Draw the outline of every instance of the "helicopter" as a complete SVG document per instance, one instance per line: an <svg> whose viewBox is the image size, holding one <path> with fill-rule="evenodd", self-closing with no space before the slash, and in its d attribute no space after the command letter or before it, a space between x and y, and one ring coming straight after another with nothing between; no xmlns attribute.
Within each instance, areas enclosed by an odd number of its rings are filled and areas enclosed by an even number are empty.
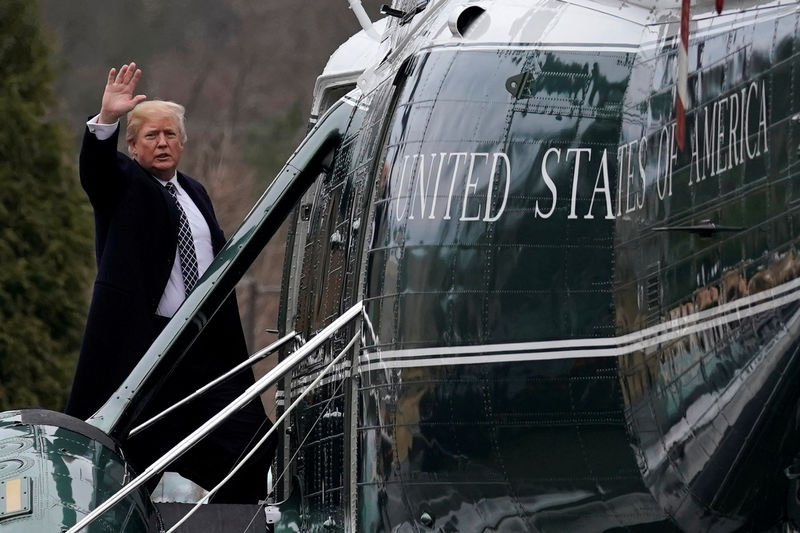
<svg viewBox="0 0 800 533"><path fill-rule="evenodd" d="M421 532L790 531L800 522L800 255L800 182L794 176L800 166L800 4L785 0L572 0L394 1L374 25L356 0L349 1L364 29L335 51L315 87L308 134L122 387L85 423L57 413L25 410L0 413L0 531L163 531L165 527L143 485L232 413L272 385L278 385L276 484L264 511L274 531ZM133 472L124 460L124 439L149 424L138 419L145 405L272 237L283 228L287 234L276 342L254 353L247 365L278 351L280 362L237 399L143 472Z"/></svg>

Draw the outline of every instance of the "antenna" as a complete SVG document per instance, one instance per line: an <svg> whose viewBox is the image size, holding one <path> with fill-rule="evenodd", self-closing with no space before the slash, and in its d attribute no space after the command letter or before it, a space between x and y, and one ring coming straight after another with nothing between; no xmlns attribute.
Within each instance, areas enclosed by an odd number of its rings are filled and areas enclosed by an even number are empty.
<svg viewBox="0 0 800 533"><path fill-rule="evenodd" d="M367 35L374 40L380 42L381 40L381 35L376 30L361 3L361 0L348 0L349 5Z"/></svg>

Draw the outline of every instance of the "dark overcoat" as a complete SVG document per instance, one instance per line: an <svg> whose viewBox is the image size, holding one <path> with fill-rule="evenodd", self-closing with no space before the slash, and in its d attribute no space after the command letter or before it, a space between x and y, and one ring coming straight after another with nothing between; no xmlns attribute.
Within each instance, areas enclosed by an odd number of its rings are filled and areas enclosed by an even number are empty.
<svg viewBox="0 0 800 533"><path fill-rule="evenodd" d="M86 129L79 160L80 179L93 207L95 220L97 275L73 385L65 413L85 420L99 409L130 373L158 333L153 318L169 277L176 252L179 215L175 202L164 187L135 161L116 150L119 129L110 139L100 140ZM247 352L234 297L230 297L208 326L224 337L220 342L221 350L190 350L187 360L197 351L204 360L189 363L209 375L218 374L244 359ZM192 178L179 172L178 181L200 210L209 226L214 254L218 253L226 241L216 219L210 199L202 185ZM185 379L180 382L188 389L195 385Z"/></svg>

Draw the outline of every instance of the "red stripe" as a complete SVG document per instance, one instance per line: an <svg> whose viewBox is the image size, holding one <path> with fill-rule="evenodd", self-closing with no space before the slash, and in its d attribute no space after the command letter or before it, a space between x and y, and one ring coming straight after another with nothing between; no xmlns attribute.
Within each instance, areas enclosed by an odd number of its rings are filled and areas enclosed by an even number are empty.
<svg viewBox="0 0 800 533"><path fill-rule="evenodd" d="M680 27L680 32L681 42L684 49L688 51L689 20L689 16L690 0L682 0L681 20Z"/></svg>
<svg viewBox="0 0 800 533"><path fill-rule="evenodd" d="M681 152L685 147L685 128L686 116L685 103L681 101L680 94L676 87L676 101L675 105L676 121L676 130L677 144ZM680 25L680 35L681 45L686 54L688 60L689 19L689 14L690 0L682 0L681 18ZM688 65L684 65L679 59L678 63L679 75L682 69L688 69ZM680 83L680 75L677 82Z"/></svg>
<svg viewBox="0 0 800 533"><path fill-rule="evenodd" d="M685 145L686 121L686 112L683 104L679 98L676 98L676 140L680 151L683 152Z"/></svg>

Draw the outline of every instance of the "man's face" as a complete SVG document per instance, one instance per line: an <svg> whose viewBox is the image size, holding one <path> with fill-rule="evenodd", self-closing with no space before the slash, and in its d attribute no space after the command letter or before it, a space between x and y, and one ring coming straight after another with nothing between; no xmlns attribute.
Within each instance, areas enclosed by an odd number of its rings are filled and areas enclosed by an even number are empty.
<svg viewBox="0 0 800 533"><path fill-rule="evenodd" d="M144 121L131 145L131 152L135 160L146 170L159 179L166 181L172 178L176 171L183 149L183 145L176 120L168 116L150 119Z"/></svg>

